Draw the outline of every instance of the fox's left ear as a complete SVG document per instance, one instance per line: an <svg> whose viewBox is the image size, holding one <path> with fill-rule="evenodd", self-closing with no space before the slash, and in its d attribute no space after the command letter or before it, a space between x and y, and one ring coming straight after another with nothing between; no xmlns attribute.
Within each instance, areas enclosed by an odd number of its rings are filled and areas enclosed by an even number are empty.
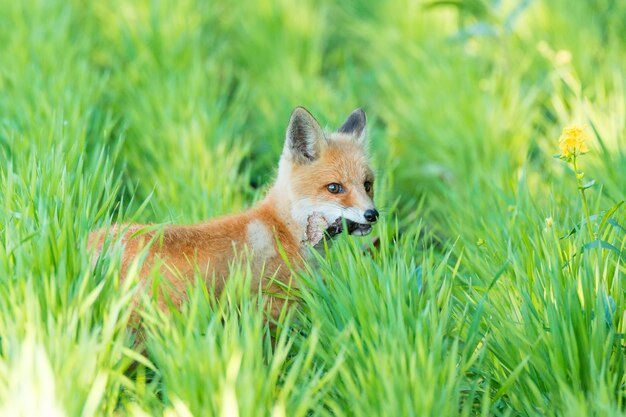
<svg viewBox="0 0 626 417"><path fill-rule="evenodd" d="M354 136L355 140L360 143L364 144L366 141L366 117L365 112L360 108L356 108L350 115L343 125L338 129L338 133L348 134Z"/></svg>
<svg viewBox="0 0 626 417"><path fill-rule="evenodd" d="M327 141L323 131L316 119L303 107L297 107L292 113L287 130L285 145L285 152L296 162L303 164L311 162L319 158L322 151L327 145Z"/></svg>

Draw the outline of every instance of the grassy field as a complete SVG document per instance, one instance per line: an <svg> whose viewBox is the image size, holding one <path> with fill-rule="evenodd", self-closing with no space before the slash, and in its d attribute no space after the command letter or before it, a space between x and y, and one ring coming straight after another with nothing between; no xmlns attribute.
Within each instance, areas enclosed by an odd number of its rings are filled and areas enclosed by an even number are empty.
<svg viewBox="0 0 626 417"><path fill-rule="evenodd" d="M618 204L626 199L626 4L620 0L390 1L156 1L0 0L0 416L124 415L209 416L601 416L626 415L626 208ZM189 223L244 209L260 199L273 177L291 110L298 104L309 108L328 129L337 127L356 106L368 113L373 156L377 170L376 201L383 214L371 238L341 237L318 265L299 272L302 302L282 320L274 349L259 307L259 296L246 290L252 275L245 264L233 264L232 284L218 301L209 288L190 285L189 302L182 312L163 313L146 304L144 319L149 337L145 353L135 348L127 325L134 280L120 281L119 256L105 256L93 271L87 246L88 232L114 222ZM588 153L577 158L578 179L571 163L558 158L561 130L569 125L586 125ZM364 254L373 237L381 237L380 249Z"/></svg>

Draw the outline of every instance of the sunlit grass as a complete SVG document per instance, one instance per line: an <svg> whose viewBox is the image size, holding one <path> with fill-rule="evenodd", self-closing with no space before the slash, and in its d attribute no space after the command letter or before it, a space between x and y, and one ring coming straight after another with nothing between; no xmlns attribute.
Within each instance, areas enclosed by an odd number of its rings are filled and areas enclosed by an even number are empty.
<svg viewBox="0 0 626 417"><path fill-rule="evenodd" d="M626 208L626 90L626 5L612 1L403 1L293 2L279 0L230 2L160 1L0 1L0 415L264 415L279 416L625 415ZM189 301L181 311L160 312L145 296L142 312L146 340L141 344L129 325L134 279L121 280L119 254L113 249L94 266L86 242L89 231L115 222L188 223L244 209L260 199L274 173L291 109L304 104L329 128L336 126L358 105L367 111L374 161L377 168L376 204L384 215L374 232L381 242L340 236L326 254L296 273L300 303L270 331L262 313L262 297L247 290L252 277L246 264L233 264L228 290L216 300L210 286L189 282ZM573 166L557 159L562 128L586 124L588 152Z"/></svg>

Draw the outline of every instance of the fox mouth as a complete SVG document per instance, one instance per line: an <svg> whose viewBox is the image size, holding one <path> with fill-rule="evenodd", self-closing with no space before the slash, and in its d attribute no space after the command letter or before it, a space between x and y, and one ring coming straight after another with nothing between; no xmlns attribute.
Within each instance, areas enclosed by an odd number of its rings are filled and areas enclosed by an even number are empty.
<svg viewBox="0 0 626 417"><path fill-rule="evenodd" d="M344 229L344 220L345 222L345 226L347 229L348 234L352 235L363 236L368 235L372 230L372 224L366 223L365 224L361 223L355 222L351 220L340 217L335 220L326 230L326 234L331 237L333 237L341 233Z"/></svg>

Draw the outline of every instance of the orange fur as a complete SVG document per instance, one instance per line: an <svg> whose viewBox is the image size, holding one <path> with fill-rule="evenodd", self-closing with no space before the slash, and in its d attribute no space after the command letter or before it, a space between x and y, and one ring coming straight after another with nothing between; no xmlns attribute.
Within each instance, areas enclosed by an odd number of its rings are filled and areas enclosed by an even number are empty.
<svg viewBox="0 0 626 417"><path fill-rule="evenodd" d="M297 130L292 138L289 131L276 182L264 200L255 207L242 213L215 219L196 225L166 225L162 230L138 233L145 225L114 226L109 230L100 230L90 234L89 245L100 253L107 235L120 238L124 248L120 276L126 277L130 265L152 239L155 238L139 271L141 283L146 284L148 273L156 266L168 284L159 289L158 305L165 308L164 290L175 306L181 306L189 280L198 269L208 284L214 284L217 294L221 292L229 273L229 264L238 254L249 257L253 275L258 278L252 285L254 291L261 286L263 290L272 293L280 291L280 287L269 278L273 278L285 284L291 283L291 273L277 247L278 240L292 267L300 267L309 249L305 235L307 210L314 210L327 204L335 204L358 211L372 207L373 190L366 192L363 185L365 181L373 182L373 174L363 144L347 133L335 133L326 138L307 111L296 109L289 127L296 123L308 136ZM315 157L305 163L294 154L300 151L288 148L293 142L297 146L317 146L317 148L303 149L304 154L316 152ZM345 192L340 194L330 194L325 186L332 182L344 184ZM276 297L272 302L271 315L277 317L283 305L283 298ZM146 292L152 292L152 285L146 285ZM304 209L298 205L305 201ZM118 236L121 230L125 230L122 236Z"/></svg>

